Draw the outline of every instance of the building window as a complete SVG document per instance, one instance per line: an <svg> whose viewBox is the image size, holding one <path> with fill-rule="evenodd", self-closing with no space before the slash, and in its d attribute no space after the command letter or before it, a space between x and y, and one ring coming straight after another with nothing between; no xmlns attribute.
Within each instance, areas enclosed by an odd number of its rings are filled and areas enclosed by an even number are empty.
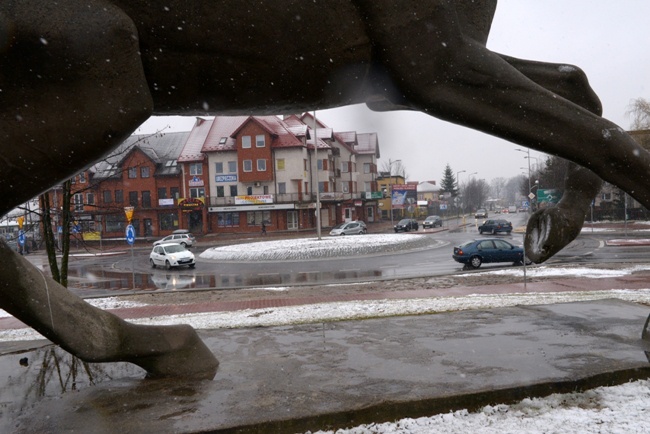
<svg viewBox="0 0 650 434"><path fill-rule="evenodd" d="M201 188L191 188L189 189L191 198L197 198L204 197L205 195L205 190L202 186Z"/></svg>
<svg viewBox="0 0 650 434"><path fill-rule="evenodd" d="M103 193L103 202L106 203L111 203L112 201L112 192L109 190L104 190Z"/></svg>
<svg viewBox="0 0 650 434"><path fill-rule="evenodd" d="M191 163L190 166L190 175L202 175L202 163Z"/></svg>
<svg viewBox="0 0 650 434"><path fill-rule="evenodd" d="M85 172L81 172L79 175L79 182L81 183L85 183L86 181L86 177Z"/></svg>
<svg viewBox="0 0 650 434"><path fill-rule="evenodd" d="M257 159L257 171L266 171L266 159Z"/></svg>
<svg viewBox="0 0 650 434"><path fill-rule="evenodd" d="M251 211L247 213L247 226L261 226L263 222L266 225L270 224L271 220L270 215L271 215L270 211Z"/></svg>
<svg viewBox="0 0 650 434"><path fill-rule="evenodd" d="M86 203L89 205L93 205L95 204L94 193L89 192L89 193L86 194Z"/></svg>
<svg viewBox="0 0 650 434"><path fill-rule="evenodd" d="M140 168L140 174L141 178L149 178L150 176L150 169L148 166L144 166Z"/></svg>
<svg viewBox="0 0 650 434"><path fill-rule="evenodd" d="M256 135L256 147L259 148L265 147L265 136L263 135Z"/></svg>
<svg viewBox="0 0 650 434"><path fill-rule="evenodd" d="M327 183L325 182L320 182L318 183L319 193L327 192L327 187L326 189Z"/></svg>
<svg viewBox="0 0 650 434"><path fill-rule="evenodd" d="M364 182L364 191L367 192L371 192L372 190L372 183L370 182Z"/></svg>
<svg viewBox="0 0 650 434"><path fill-rule="evenodd" d="M170 187L170 194L172 199L178 200L180 196L180 192L179 187Z"/></svg>
<svg viewBox="0 0 650 434"><path fill-rule="evenodd" d="M215 170L217 174L219 174L223 173L223 162L216 162L215 165Z"/></svg>
<svg viewBox="0 0 650 434"><path fill-rule="evenodd" d="M147 208L151 208L151 196L150 191L143 191L141 192L142 200L142 207Z"/></svg>
<svg viewBox="0 0 650 434"><path fill-rule="evenodd" d="M132 206L136 207L138 204L138 192L136 191L131 191L133 192L129 192L129 205Z"/></svg>
<svg viewBox="0 0 650 434"><path fill-rule="evenodd" d="M237 171L237 162L235 161L229 161L228 164L228 172L231 173L236 173Z"/></svg>
<svg viewBox="0 0 650 434"><path fill-rule="evenodd" d="M168 231L178 229L178 218L177 213L165 213L163 214L159 214L159 223L161 231Z"/></svg>
<svg viewBox="0 0 650 434"><path fill-rule="evenodd" d="M158 189L158 199L163 199L167 198L167 191L165 187L161 187L159 188Z"/></svg>
<svg viewBox="0 0 650 434"><path fill-rule="evenodd" d="M349 171L349 163L347 162L341 162L341 172L344 173L348 173Z"/></svg>
<svg viewBox="0 0 650 434"><path fill-rule="evenodd" d="M276 170L280 171L285 170L285 159L277 159L276 162Z"/></svg>
<svg viewBox="0 0 650 434"><path fill-rule="evenodd" d="M369 163L364 163L363 166L364 174L368 174L371 173L371 164Z"/></svg>
<svg viewBox="0 0 650 434"><path fill-rule="evenodd" d="M304 167L304 171L307 171L308 169L307 159L304 159L303 161L304 165L303 163Z"/></svg>
<svg viewBox="0 0 650 434"><path fill-rule="evenodd" d="M249 186L248 188L247 186L247 195L252 195L253 193L253 187Z"/></svg>
<svg viewBox="0 0 650 434"><path fill-rule="evenodd" d="M248 149L246 148L251 148L251 136L242 136L242 148Z"/></svg>
<svg viewBox="0 0 650 434"><path fill-rule="evenodd" d="M246 172L252 172L252 160L243 160L243 171Z"/></svg>
<svg viewBox="0 0 650 434"><path fill-rule="evenodd" d="M323 160L317 160L317 169L319 170L323 170Z"/></svg>
<svg viewBox="0 0 650 434"><path fill-rule="evenodd" d="M123 203L124 201L123 194L123 190L115 190L114 195L116 204L117 203Z"/></svg>
<svg viewBox="0 0 650 434"><path fill-rule="evenodd" d="M602 193L602 200L605 201L611 201L611 197L612 197L611 193Z"/></svg>
<svg viewBox="0 0 650 434"><path fill-rule="evenodd" d="M73 197L74 207L74 211L83 211L83 194L81 193L75 193Z"/></svg>
<svg viewBox="0 0 650 434"><path fill-rule="evenodd" d="M284 182L280 182L276 185L278 185L278 194L286 194L286 183Z"/></svg>
<svg viewBox="0 0 650 434"><path fill-rule="evenodd" d="M230 196L233 197L237 196L238 194L237 185L231 185L229 186L230 190Z"/></svg>
<svg viewBox="0 0 650 434"><path fill-rule="evenodd" d="M105 232L118 232L124 234L126 227L126 218L124 213L115 214L111 215L111 214L105 216L104 225L105 223Z"/></svg>
<svg viewBox="0 0 650 434"><path fill-rule="evenodd" d="M224 197L225 195L225 191L224 186L217 186L217 197Z"/></svg>
<svg viewBox="0 0 650 434"><path fill-rule="evenodd" d="M128 177L129 179L133 179L137 178L137 168L135 167L132 167L128 168Z"/></svg>
<svg viewBox="0 0 650 434"><path fill-rule="evenodd" d="M218 227L239 227L239 212L229 212L227 213L217 213L217 223Z"/></svg>
<svg viewBox="0 0 650 434"><path fill-rule="evenodd" d="M269 187L268 185L264 185L263 188L263 194L268 195L269 193Z"/></svg>

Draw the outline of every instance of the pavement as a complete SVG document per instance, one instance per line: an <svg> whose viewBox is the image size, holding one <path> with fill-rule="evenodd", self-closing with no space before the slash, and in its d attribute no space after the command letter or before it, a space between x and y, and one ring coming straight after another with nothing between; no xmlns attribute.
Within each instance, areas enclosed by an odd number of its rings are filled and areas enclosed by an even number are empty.
<svg viewBox="0 0 650 434"><path fill-rule="evenodd" d="M214 381L144 380L143 370L125 363L84 364L46 341L0 342L0 432L189 433L290 433L339 428L466 409L471 411L488 404L515 402L524 398L617 384L650 376L649 306L612 299L533 306L521 306L434 314L257 328L199 330L199 334L221 362ZM112 310L117 315L125 319L199 312L216 312L344 301L528 292L588 291L619 288L638 289L650 287L647 276L628 276L600 279L562 279L501 285L354 294L138 307ZM25 327L14 318L1 318L0 330Z"/></svg>

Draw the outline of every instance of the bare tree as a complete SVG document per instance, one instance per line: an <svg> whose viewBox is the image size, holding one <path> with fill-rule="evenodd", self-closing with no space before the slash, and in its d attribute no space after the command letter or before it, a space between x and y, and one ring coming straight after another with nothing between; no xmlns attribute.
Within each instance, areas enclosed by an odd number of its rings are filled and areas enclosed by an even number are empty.
<svg viewBox="0 0 650 434"><path fill-rule="evenodd" d="M641 97L631 101L626 112L626 116L632 117L632 121L630 127L631 129L636 130L646 129L650 128L650 101L649 101Z"/></svg>
<svg viewBox="0 0 650 434"><path fill-rule="evenodd" d="M409 178L405 166L401 160L389 160L383 162L381 171L387 173L388 173L392 176L401 176L405 181Z"/></svg>

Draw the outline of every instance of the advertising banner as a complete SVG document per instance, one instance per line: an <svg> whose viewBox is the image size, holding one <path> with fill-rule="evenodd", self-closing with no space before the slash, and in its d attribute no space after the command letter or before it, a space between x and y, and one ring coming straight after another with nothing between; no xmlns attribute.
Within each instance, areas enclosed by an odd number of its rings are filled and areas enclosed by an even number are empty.
<svg viewBox="0 0 650 434"><path fill-rule="evenodd" d="M417 185L407 184L401 185L392 185L392 197L391 195L392 207L394 209L405 209L417 203Z"/></svg>

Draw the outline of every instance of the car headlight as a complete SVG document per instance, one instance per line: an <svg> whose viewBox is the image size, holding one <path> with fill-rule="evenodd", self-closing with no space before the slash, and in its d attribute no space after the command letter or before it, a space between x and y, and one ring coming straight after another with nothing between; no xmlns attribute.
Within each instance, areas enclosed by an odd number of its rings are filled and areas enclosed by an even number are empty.
<svg viewBox="0 0 650 434"><path fill-rule="evenodd" d="M176 256L175 255L171 255L170 258L175 261L176 261Z"/></svg>

